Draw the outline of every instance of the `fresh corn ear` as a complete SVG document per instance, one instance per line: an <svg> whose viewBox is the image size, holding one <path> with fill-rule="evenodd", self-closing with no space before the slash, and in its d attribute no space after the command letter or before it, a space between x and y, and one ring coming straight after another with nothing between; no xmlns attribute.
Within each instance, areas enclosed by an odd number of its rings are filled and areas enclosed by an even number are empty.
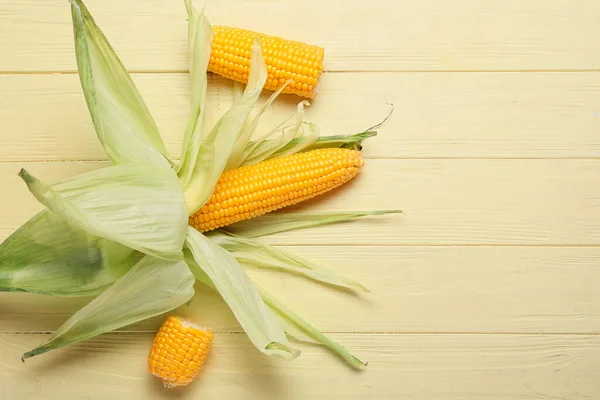
<svg viewBox="0 0 600 400"><path fill-rule="evenodd" d="M258 36L267 67L268 77L264 88L271 91L276 91L280 88L289 80L291 81L282 92L295 94L302 97L313 99L316 94L316 87L320 76L323 71L324 48L316 46L238 28L223 26L214 26L214 37L208 70L229 79L244 83L248 81L252 43Z"/></svg>
<svg viewBox="0 0 600 400"><path fill-rule="evenodd" d="M339 148L325 148L276 158L224 172L219 179L209 201L197 212L189 218L189 224L201 232L213 230L230 224L262 215L284 207L296 204L331 190L351 180L364 164L359 151Z"/></svg>
<svg viewBox="0 0 600 400"><path fill-rule="evenodd" d="M155 337L148 359L148 368L152 374L162 379L165 387L177 387L187 385L193 381L202 367L212 347L213 333L209 330L181 317L172 315L165 320Z"/></svg>

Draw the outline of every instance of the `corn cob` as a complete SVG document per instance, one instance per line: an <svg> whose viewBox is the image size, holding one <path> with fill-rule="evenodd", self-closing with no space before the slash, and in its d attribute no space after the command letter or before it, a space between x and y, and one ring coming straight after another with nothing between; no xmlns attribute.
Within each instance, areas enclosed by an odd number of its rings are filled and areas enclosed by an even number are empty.
<svg viewBox="0 0 600 400"><path fill-rule="evenodd" d="M201 368L212 346L213 334L210 330L203 328L192 322L177 316L169 316L163 323L154 339L148 360L149 371L154 375L162 379L165 386L172 387L185 386L194 380Z"/></svg>
<svg viewBox="0 0 600 400"><path fill-rule="evenodd" d="M238 28L234 28L223 26L215 26L210 60L208 70L229 79L247 84L250 65L251 50L254 39L258 36L266 63L268 75L264 88L271 91L276 91L287 81L291 79L291 82L281 93L290 93L311 99L315 97L318 80L323 70L324 49L320 47Z"/></svg>
<svg viewBox="0 0 600 400"><path fill-rule="evenodd" d="M227 171L222 174L209 201L198 211L189 217L189 224L201 232L213 230L237 222L265 214L278 209L298 203L324 193L352 179L364 164L359 151L339 148L324 148L277 158Z"/></svg>

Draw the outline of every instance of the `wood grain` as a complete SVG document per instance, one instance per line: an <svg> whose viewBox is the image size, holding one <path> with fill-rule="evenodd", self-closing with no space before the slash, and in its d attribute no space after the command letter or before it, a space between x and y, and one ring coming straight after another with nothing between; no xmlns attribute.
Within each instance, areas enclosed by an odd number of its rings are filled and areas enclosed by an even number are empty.
<svg viewBox="0 0 600 400"><path fill-rule="evenodd" d="M320 45L326 47L326 69L332 71L464 70L582 70L597 69L600 64L600 28L597 23L597 6L594 0L512 1L433 0L429 1L408 0L399 5L395 0L378 1L377 6L361 0L330 0L326 2L311 0L250 0L241 5L237 0L222 0L208 3L207 14L213 24L223 24L255 30ZM139 0L87 0L87 5L128 69L151 71L182 71L187 69L186 36L186 16L183 1L157 0L150 2ZM65 1L5 0L0 3L0 71L76 71L69 5Z"/></svg>
<svg viewBox="0 0 600 400"><path fill-rule="evenodd" d="M147 350L164 315L21 363L20 354L36 346L90 298L65 299L20 293L0 293L0 398L9 400L92 399L228 399L513 400L600 399L600 162L600 29L597 0L479 0L381 0L376 5L360 0L225 0L208 2L207 13L213 23L232 25L325 46L325 73L306 117L320 126L323 134L356 133L383 120L393 103L395 111L376 137L365 143L366 168L357 179L340 190L291 210L402 209L405 213L278 235L265 240L333 267L365 283L374 293L360 297L323 287L293 275L250 269L249 274L283 301L370 364L366 372L356 374L323 348L301 345L303 356L291 364L258 354L220 297L199 285L195 299L176 311L216 330L215 349L198 381L183 390L167 391L146 370ZM41 179L51 182L108 165L93 130L77 76L70 11L68 1L1 0L0 11L0 242L41 208L16 174L23 166ZM186 14L183 0L86 0L87 5L132 74L157 122L171 154L178 156L189 107L189 88ZM231 82L210 75L208 125L212 125L231 103ZM293 110L299 98L283 95L265 115L263 127L271 126Z"/></svg>
<svg viewBox="0 0 600 400"><path fill-rule="evenodd" d="M292 362L267 358L255 350L243 334L216 334L214 348L202 372L195 382L182 390L166 390L146 370L146 358L153 334L110 334L22 362L18 359L22 353L44 340L43 335L0 335L0 388L6 398L27 400L72 399L89 399L94 400L122 398L169 399L225 398L230 399L290 399L323 398L388 400L393 399L441 399L456 400L468 398L497 400L532 399L551 399L582 400L600 397L600 338L596 336L441 335L333 335L336 339L369 363L367 371L351 371L336 358L320 348L304 347L302 356Z"/></svg>
<svg viewBox="0 0 600 400"><path fill-rule="evenodd" d="M600 294L597 289L600 284L600 249L573 248L449 247L340 247L314 246L287 249L336 269L372 288L373 294L356 295L327 287L293 275L251 268L247 271L261 285L320 329L329 332L418 332L600 333ZM0 332L53 331L91 299L85 298L68 299L20 293L0 293ZM215 292L197 284L197 294L189 306L181 306L177 312L220 332L242 332L241 328L225 304ZM165 318L160 316L125 328L129 331L156 330Z"/></svg>
<svg viewBox="0 0 600 400"><path fill-rule="evenodd" d="M364 157L409 158L555 158L600 157L600 73L518 73L460 74L448 73L331 73L323 76L320 95L306 111L306 119L320 126L322 135L356 133L382 121L391 109L385 102L395 105L393 115L380 130L379 136L365 142ZM2 135L0 161L43 160L84 160L107 159L96 137L77 76L72 75L0 75L0 131ZM189 76L185 74L132 74L160 129L170 153L176 158L179 154L189 108ZM231 104L232 82L210 75L208 102L211 106L206 125L209 129ZM294 112L299 98L292 96L281 96L263 117L260 131L277 123Z"/></svg>
<svg viewBox="0 0 600 400"><path fill-rule="evenodd" d="M340 188L295 207L287 208L283 211L312 210L401 209L405 213L378 217L370 217L339 224L283 233L264 239L270 243L284 245L442 245L446 244L461 245L600 245L600 190L597 183L600 172L600 163L594 160L402 160L370 159L357 178ZM0 198L6 199L0 213L0 240L5 238L41 208L16 173L23 167L41 179L51 183L108 164L97 162L56 162L52 163L12 163L0 164Z"/></svg>

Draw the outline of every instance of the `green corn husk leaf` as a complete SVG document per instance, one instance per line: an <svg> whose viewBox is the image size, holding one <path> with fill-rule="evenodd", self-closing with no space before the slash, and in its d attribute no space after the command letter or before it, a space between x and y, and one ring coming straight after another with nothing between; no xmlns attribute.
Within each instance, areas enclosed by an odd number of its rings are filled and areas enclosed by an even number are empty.
<svg viewBox="0 0 600 400"><path fill-rule="evenodd" d="M234 236L217 232L207 236L214 242L225 249L237 259L242 265L250 265L256 267L274 269L306 277L319 282L351 290L370 292L365 286L351 279L336 271L282 249L268 245L256 240Z"/></svg>
<svg viewBox="0 0 600 400"><path fill-rule="evenodd" d="M366 216L377 216L403 212L399 210L376 210L374 211L357 211L335 212L309 212L287 213L271 213L248 220L238 222L224 229L224 231L248 238L253 238L275 234L277 233L342 222Z"/></svg>
<svg viewBox="0 0 600 400"><path fill-rule="evenodd" d="M194 296L194 277L184 261L173 262L157 259L146 255L142 260L105 291L76 313L60 327L46 342L23 355L23 360L55 349L82 341L170 311L188 302Z"/></svg>
<svg viewBox="0 0 600 400"><path fill-rule="evenodd" d="M232 94L233 102L236 103L241 99L244 91L244 84L240 82L234 80L233 85Z"/></svg>
<svg viewBox="0 0 600 400"><path fill-rule="evenodd" d="M248 83L243 94L218 121L212 129L203 139L193 161L189 160L185 153L186 158L182 161L182 167L178 173L180 177L189 177L183 184L188 213L192 214L201 208L209 199L220 176L225 169L237 141L243 133L243 128L251 112L261 93L267 78L267 70L258 38L252 46L251 65ZM198 127L194 131L194 137L190 140L193 144L197 139ZM201 43L200 39L196 37L195 44ZM207 20L203 20L200 24L209 24ZM198 28L199 33L205 31ZM190 5L190 10L194 9Z"/></svg>
<svg viewBox="0 0 600 400"><path fill-rule="evenodd" d="M134 251L118 243L91 235L67 222L48 210L43 210L30 219L0 245L0 291L16 291L58 296L89 296L99 294L132 267L135 263Z"/></svg>
<svg viewBox="0 0 600 400"><path fill-rule="evenodd" d="M240 166L244 163L246 163L249 156L254 153L257 153L257 150L261 145L265 152L271 149L275 149L293 139L289 135L284 136L285 132L289 132L290 125L285 125L294 118L294 115L290 115L273 128L259 136L256 139L248 141L241 157ZM272 143L269 147L264 147L265 142ZM273 136L278 136L274 139L268 139ZM301 140L303 138L297 138L297 140ZM257 154L253 154L256 159Z"/></svg>
<svg viewBox="0 0 600 400"><path fill-rule="evenodd" d="M306 122L302 122L301 129L303 133L301 137L296 140L294 139L290 141L287 145L280 148L265 159L269 159L275 157L282 157L304 151L317 141L319 137L320 130L316 124ZM305 135L303 130L306 129L309 133Z"/></svg>
<svg viewBox="0 0 600 400"><path fill-rule="evenodd" d="M309 151L322 148L336 148L340 147L355 150L362 150L362 142L367 139L377 135L376 129L380 127L390 118L393 111L393 105L392 108L384 120L362 132L356 134L344 135L321 136L310 145L303 147L301 151ZM295 139L268 158L278 157L287 152L291 146L295 146L300 139Z"/></svg>
<svg viewBox="0 0 600 400"><path fill-rule="evenodd" d="M346 148L356 150L362 150L362 141L377 135L377 131L366 131L358 134L346 135L321 136L315 141L301 150L304 152L322 148ZM270 158L280 156L288 151L290 147L295 146L301 139L294 139L287 145L281 148L280 151L275 152Z"/></svg>
<svg viewBox="0 0 600 400"><path fill-rule="evenodd" d="M243 153L238 156L235 163L229 166L231 168L236 168L243 165L249 165L274 158L296 153L309 151L322 148L346 148L356 150L361 150L363 141L369 138L377 135L377 131L367 131L356 134L346 135L319 136L319 128L314 124L302 120L301 123L307 127L309 134L305 135L303 130L301 135L296 134L297 138L290 135L290 127L282 128L292 117L290 116L274 128L256 139L248 141L245 145ZM268 139L275 135L281 128L284 132L276 138ZM279 93L274 93L269 100L271 103ZM256 125L252 128L256 129Z"/></svg>
<svg viewBox="0 0 600 400"><path fill-rule="evenodd" d="M253 283L266 305L274 312L286 334L297 340L309 343L325 345L338 355L353 367L359 369L366 367L368 363L365 363L353 355L345 348L341 345L325 335L287 307L271 294L255 283ZM215 285L202 270L196 275L196 279L206 285L216 290Z"/></svg>
<svg viewBox="0 0 600 400"><path fill-rule="evenodd" d="M309 151L322 148L340 147L355 150L362 150L362 142L367 139L377 135L377 131L375 130L382 126L391 116L393 112L393 104L392 108L384 120L362 132L356 134L344 135L322 136L318 138L315 142L303 148L302 151ZM295 145L296 139L281 149L281 151L274 153L272 157L278 157L291 146Z"/></svg>
<svg viewBox="0 0 600 400"><path fill-rule="evenodd" d="M287 82L269 97L255 116L244 124L240 137L236 143L226 166L226 170L234 169L240 167L247 157L249 150L247 150L251 138L257 128L261 118L264 113L272 104L285 88L289 82ZM234 85L234 102L239 100L236 98L240 95L235 94L240 90L236 89L239 85Z"/></svg>
<svg viewBox="0 0 600 400"><path fill-rule="evenodd" d="M174 171L170 169L139 165L120 165L95 170L53 185L47 185L23 170L19 173L34 196L49 209L69 222L90 234L114 241L141 252L161 258L175 260L182 258L182 251L188 219L180 184Z"/></svg>
<svg viewBox="0 0 600 400"><path fill-rule="evenodd" d="M274 296L255 283L261 296L267 305L279 315L282 324L288 333L292 336L304 341L321 343L327 347L353 367L358 369L362 369L368 365L352 354L343 346L330 338L317 329L282 303Z"/></svg>
<svg viewBox="0 0 600 400"><path fill-rule="evenodd" d="M271 158L277 152L281 156L298 152L314 143L319 138L319 130L316 125L304 122L304 106L309 104L308 101L303 101L298 104L294 124L289 126L282 127L290 118L286 119L276 127L247 145L242 158L241 166L251 165L265 160ZM275 139L269 139L269 137L278 135ZM293 140L297 140L291 147L290 144ZM308 134L304 131L307 126ZM286 151L282 150L285 147L287 147ZM278 132L281 128L281 133Z"/></svg>
<svg viewBox="0 0 600 400"><path fill-rule="evenodd" d="M303 101L298 104L297 109L296 122L291 132L293 137L286 145L282 146L265 158L269 158L276 153L281 157L303 151L306 148L313 144L319 137L319 129L315 124L306 122L304 120L304 106L310 105L308 101ZM305 127L308 131L308 134L305 134Z"/></svg>
<svg viewBox="0 0 600 400"><path fill-rule="evenodd" d="M98 137L111 161L115 164L151 164L169 167L171 163L157 127L146 105L126 69L103 33L81 0L71 0L71 6L76 56L80 81L88 108Z"/></svg>
<svg viewBox="0 0 600 400"><path fill-rule="evenodd" d="M367 363L364 363L341 345L325 335L307 322L284 305L271 294L252 281L253 285L266 305L274 314L277 318L280 325L287 335L304 342L325 345L338 355L353 367L359 369L366 367ZM216 286L210 278L196 263L192 255L187 250L185 257L197 280L213 289L217 290Z"/></svg>
<svg viewBox="0 0 600 400"><path fill-rule="evenodd" d="M270 154L260 159L262 161L298 152L304 152L322 148L336 148L338 147L356 150L361 150L363 141L377 135L376 129L383 125L391 115L393 107L389 115L381 122L360 133L347 135L320 136L313 140L308 140L303 136L295 138L284 144L281 138L272 139L268 139L269 134L254 141L250 141L247 146L248 152L256 149L259 145L266 149L270 149ZM306 122L302 122L316 131L318 127ZM282 126L281 125L271 132L271 134Z"/></svg>
<svg viewBox="0 0 600 400"><path fill-rule="evenodd" d="M289 360L297 357L300 353L290 345L284 332L276 318L264 303L249 277L234 257L228 252L214 243L192 227L189 227L188 234L186 241L187 246L185 259L197 279L203 282L210 281L227 304L247 334L249 338L258 350L270 356L274 356Z"/></svg>
<svg viewBox="0 0 600 400"><path fill-rule="evenodd" d="M207 80L207 68L209 63L212 43L214 33L209 22L205 17L203 11L197 11L193 6L190 0L185 0L185 4L188 15L188 50L190 61L191 93L191 105L182 148L181 161L178 167L180 180L184 186L189 185L192 178L193 168L196 162L204 138L205 132Z"/></svg>
<svg viewBox="0 0 600 400"><path fill-rule="evenodd" d="M274 312L282 326L282 327L287 335L297 340L304 342L315 344L320 344L320 342L310 337L296 325L292 323L289 319L283 318L279 312L267 304L268 307ZM214 284L205 272L198 267L195 267L194 272L196 280L218 292ZM190 258L192 264L196 264L192 256L186 254L186 261Z"/></svg>
<svg viewBox="0 0 600 400"><path fill-rule="evenodd" d="M298 315L284 305L275 297L255 283L254 285L265 303L278 319L279 324L288 336L300 341L315 344L325 345L354 368L361 369L368 365L363 362L341 345L325 335ZM201 270L195 275L197 280L209 287L216 290L215 285L205 273Z"/></svg>

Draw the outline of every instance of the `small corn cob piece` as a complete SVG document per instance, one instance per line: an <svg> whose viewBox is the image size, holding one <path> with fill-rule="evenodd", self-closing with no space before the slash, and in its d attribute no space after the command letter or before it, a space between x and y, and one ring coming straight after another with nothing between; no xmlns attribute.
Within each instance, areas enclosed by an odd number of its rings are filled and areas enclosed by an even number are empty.
<svg viewBox="0 0 600 400"><path fill-rule="evenodd" d="M258 36L267 68L268 76L264 88L271 91L276 91L286 82L291 79L291 83L286 86L282 93L290 93L311 99L315 97L318 80L323 70L324 48L299 42L242 29L223 26L215 26L210 60L208 70L229 79L244 83L248 82L252 44Z"/></svg>
<svg viewBox="0 0 600 400"><path fill-rule="evenodd" d="M213 332L179 316L169 316L163 323L155 337L148 359L148 368L152 374L162 379L165 387L172 387L185 386L194 380L204 363L206 357L212 348Z"/></svg>
<svg viewBox="0 0 600 400"><path fill-rule="evenodd" d="M364 164L359 151L339 148L324 148L276 158L224 172L218 181L210 199L201 209L189 217L189 224L201 232L208 231L274 211L306 200L322 194L351 180Z"/></svg>

